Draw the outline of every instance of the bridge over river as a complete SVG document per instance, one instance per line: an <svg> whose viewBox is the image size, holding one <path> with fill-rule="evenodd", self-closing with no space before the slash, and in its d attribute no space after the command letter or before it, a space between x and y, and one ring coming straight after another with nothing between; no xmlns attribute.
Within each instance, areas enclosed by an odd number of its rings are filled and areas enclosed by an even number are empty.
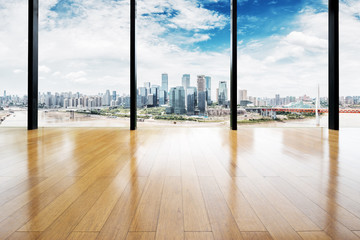
<svg viewBox="0 0 360 240"><path fill-rule="evenodd" d="M272 108L268 108L260 107L258 108L246 108L245 110L249 112L256 112L262 115L263 116L270 116L268 117L276 118L276 113L279 112L285 112L304 113L317 113L315 112L322 113L328 113L328 109L326 108L318 108L320 109L312 108L276 108L278 107ZM360 109L354 109L349 108L345 109L339 109L339 113L353 113L358 114L360 113Z"/></svg>

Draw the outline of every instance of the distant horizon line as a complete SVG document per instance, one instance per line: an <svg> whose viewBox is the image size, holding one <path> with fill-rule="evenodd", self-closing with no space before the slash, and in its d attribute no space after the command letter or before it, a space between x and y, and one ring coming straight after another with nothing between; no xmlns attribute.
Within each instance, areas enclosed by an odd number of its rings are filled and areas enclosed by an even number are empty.
<svg viewBox="0 0 360 240"><path fill-rule="evenodd" d="M130 93L119 93L119 91L106 89L104 92L92 93L83 93L79 91L53 91L55 92L50 91L39 91L39 94L45 94L49 92L53 95L55 93L63 94L64 93L69 93L76 94L78 93L84 96L101 96L105 94L107 90L109 91L111 96L113 91L116 91L117 96L130 96ZM297 98L306 96L312 98L317 98L306 94L298 95L285 95L279 94L280 98L293 97ZM272 96L256 96L248 95L248 97L265 98L276 98L276 95L278 95L278 93L276 93ZM8 90L5 90L7 96L11 96L22 97L27 97L27 94L8 94ZM342 95L344 96L339 96L342 97L360 97L360 95ZM328 98L328 96L320 96L320 98ZM238 89L238 91L241 90L248 90L246 89ZM0 95L0 97L4 97L4 95ZM195 86L190 86L193 87L197 87ZM170 86L169 89L171 88Z"/></svg>

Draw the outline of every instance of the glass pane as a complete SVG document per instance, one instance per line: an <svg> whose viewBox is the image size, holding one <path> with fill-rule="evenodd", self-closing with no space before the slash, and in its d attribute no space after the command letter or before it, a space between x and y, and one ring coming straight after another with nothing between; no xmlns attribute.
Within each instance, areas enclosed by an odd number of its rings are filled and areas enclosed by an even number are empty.
<svg viewBox="0 0 360 240"><path fill-rule="evenodd" d="M138 113L138 128L144 127L183 126L229 126L229 104L230 44L230 1L213 1L181 0L173 4L167 1L149 1L139 0L137 25L138 93L137 99Z"/></svg>
<svg viewBox="0 0 360 240"><path fill-rule="evenodd" d="M40 1L40 41L39 64L39 126L59 126L74 127L91 126L129 127L130 98L129 93L129 53L129 0L101 0L85 1L76 0L72 1Z"/></svg>
<svg viewBox="0 0 360 240"><path fill-rule="evenodd" d="M28 11L28 5L26 0L14 0L10 1L0 1L0 70L0 127L27 127L27 47L27 31L28 21L27 17Z"/></svg>
<svg viewBox="0 0 360 240"><path fill-rule="evenodd" d="M327 1L298 0L294 1L276 1L270 0L264 1L251 0L247 1L240 1L238 7L238 46L239 50L238 59L238 125L246 127L256 126L265 127L306 127L327 126L327 82L328 38ZM317 118L316 109L321 113Z"/></svg>
<svg viewBox="0 0 360 240"><path fill-rule="evenodd" d="M339 38L340 62L340 127L360 127L360 85L359 81L360 51L360 0L341 0L339 6L340 10L339 21L340 26L339 27L340 34Z"/></svg>

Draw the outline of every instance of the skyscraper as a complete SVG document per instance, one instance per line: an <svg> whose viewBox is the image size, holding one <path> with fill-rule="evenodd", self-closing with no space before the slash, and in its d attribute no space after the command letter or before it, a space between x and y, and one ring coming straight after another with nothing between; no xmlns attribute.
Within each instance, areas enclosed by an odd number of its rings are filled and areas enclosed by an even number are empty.
<svg viewBox="0 0 360 240"><path fill-rule="evenodd" d="M206 90L205 87L205 76L203 75L198 75L197 78L197 86L198 92L201 92Z"/></svg>
<svg viewBox="0 0 360 240"><path fill-rule="evenodd" d="M200 114L204 114L205 113L206 103L206 95L205 80L205 76L203 75L198 75L197 78L197 85L198 95L197 99L198 103L198 107L200 111Z"/></svg>
<svg viewBox="0 0 360 240"><path fill-rule="evenodd" d="M111 98L110 91L108 90L106 90L106 92L104 96L103 97L103 105L106 106L110 106Z"/></svg>
<svg viewBox="0 0 360 240"><path fill-rule="evenodd" d="M280 94L276 94L275 97L275 105L277 106L281 105Z"/></svg>
<svg viewBox="0 0 360 240"><path fill-rule="evenodd" d="M185 105L185 90L183 86L177 86L175 90L175 104L174 113L177 114L184 114L186 112Z"/></svg>
<svg viewBox="0 0 360 240"><path fill-rule="evenodd" d="M116 101L116 91L113 91L112 100Z"/></svg>
<svg viewBox="0 0 360 240"><path fill-rule="evenodd" d="M170 107L171 108L167 109L167 113L183 114L186 112L185 105L185 90L182 86L178 86L170 89L169 98Z"/></svg>
<svg viewBox="0 0 360 240"><path fill-rule="evenodd" d="M183 86L185 90L190 86L190 74L183 74L182 79L182 86Z"/></svg>
<svg viewBox="0 0 360 240"><path fill-rule="evenodd" d="M154 106L157 106L157 101L158 101L160 96L159 94L160 90L160 86L158 85L152 85L150 89L150 93L154 95L155 103L154 101Z"/></svg>
<svg viewBox="0 0 360 240"><path fill-rule="evenodd" d="M187 90L190 85L190 74L183 74L182 79L182 86L184 87L185 91L185 95L187 96ZM187 98L186 96L185 99L185 106L187 106Z"/></svg>
<svg viewBox="0 0 360 240"><path fill-rule="evenodd" d="M166 103L167 95L167 91L163 90L160 90L159 93L159 105L165 105Z"/></svg>
<svg viewBox="0 0 360 240"><path fill-rule="evenodd" d="M175 108L175 94L176 88L174 87L172 87L169 92L169 104L171 109L172 107L172 111L173 113L173 109Z"/></svg>
<svg viewBox="0 0 360 240"><path fill-rule="evenodd" d="M225 105L228 99L227 96L227 82L225 81L219 81L218 98L218 104L221 105Z"/></svg>
<svg viewBox="0 0 360 240"><path fill-rule="evenodd" d="M206 99L208 104L211 104L211 78L210 76L206 76L205 78L206 82Z"/></svg>
<svg viewBox="0 0 360 240"><path fill-rule="evenodd" d="M162 76L162 82L160 91L161 90L167 91L166 92L167 94L168 90L168 75L167 73L163 73Z"/></svg>
<svg viewBox="0 0 360 240"><path fill-rule="evenodd" d="M206 92L204 91L202 91L198 93L198 107L201 115L204 115L206 112L207 101L206 100Z"/></svg>
<svg viewBox="0 0 360 240"><path fill-rule="evenodd" d="M243 101L248 100L247 94L247 90L244 90L240 89L239 92L239 99L238 103L240 104L242 100Z"/></svg>
<svg viewBox="0 0 360 240"><path fill-rule="evenodd" d="M195 113L195 105L196 89L195 87L189 87L187 90L187 114L190 115L194 115Z"/></svg>
<svg viewBox="0 0 360 240"><path fill-rule="evenodd" d="M198 100L197 95L197 88L193 86L190 86L190 88L189 86L187 90L192 89L192 90L194 93L194 107L197 106L197 101L198 103L197 98Z"/></svg>
<svg viewBox="0 0 360 240"><path fill-rule="evenodd" d="M144 87L140 87L139 89L139 93L138 93L140 97L142 105L146 105L147 101L147 89Z"/></svg>
<svg viewBox="0 0 360 240"><path fill-rule="evenodd" d="M139 95L145 97L147 96L147 89L144 87L140 87L139 90Z"/></svg>
<svg viewBox="0 0 360 240"><path fill-rule="evenodd" d="M144 86L147 90L147 94L148 94L152 93L150 91L151 83L149 82L144 82Z"/></svg>
<svg viewBox="0 0 360 240"><path fill-rule="evenodd" d="M147 97L147 103L146 103L148 107L151 107L156 106L156 99L155 95L151 94L148 94Z"/></svg>

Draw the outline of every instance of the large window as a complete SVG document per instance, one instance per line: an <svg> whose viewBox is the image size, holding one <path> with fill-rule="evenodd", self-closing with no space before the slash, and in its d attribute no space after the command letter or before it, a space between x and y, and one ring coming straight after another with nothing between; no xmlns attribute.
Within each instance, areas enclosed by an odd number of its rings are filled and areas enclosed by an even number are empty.
<svg viewBox="0 0 360 240"><path fill-rule="evenodd" d="M1 18L0 25L0 127L4 126L26 127L27 123L27 38L27 0L13 0L11 1L0 1L0 14Z"/></svg>
<svg viewBox="0 0 360 240"><path fill-rule="evenodd" d="M129 13L129 0L86 1L74 0L68 1L40 1L39 65L39 126L64 126L69 127L94 126L129 127L130 98L129 93L129 28L130 24Z"/></svg>
<svg viewBox="0 0 360 240"><path fill-rule="evenodd" d="M328 90L327 86L328 78L328 38L327 1L298 0L294 1L275 1L271 0L265 1L251 0L247 1L240 1L238 5L238 107L238 126L285 127L315 127L319 119L319 126L327 126L327 102ZM316 108L320 109L324 112L317 117L315 112Z"/></svg>
<svg viewBox="0 0 360 240"><path fill-rule="evenodd" d="M229 107L230 67L230 1L214 1L184 0L176 1L176 4L171 1L153 1L137 0L137 67L138 73L137 80L138 94L137 98L138 114L138 128L144 127L169 126L229 126L229 119L230 111Z"/></svg>
<svg viewBox="0 0 360 240"><path fill-rule="evenodd" d="M360 113L358 112L360 108L360 47L360 1L356 0L340 0L339 8L340 8L339 20L340 24L339 28L340 34L339 32L340 68L340 127L360 127ZM349 112L351 113L344 113Z"/></svg>
<svg viewBox="0 0 360 240"><path fill-rule="evenodd" d="M139 126L228 126L230 111L229 45L230 39L230 2L226 0L214 1L186 0L157 2L137 0L137 72L138 86L136 100L138 111ZM327 1L300 0L292 1L265 1L250 0L238 2L238 126L304 127L327 126L328 118L328 72L328 24ZM84 1L76 0L60 1L40 1L39 82L39 126L105 126L128 127L130 114L129 77L129 0ZM27 110L26 82L27 68L27 0L13 0L0 2L0 11L2 18L0 25L0 126L26 126ZM360 26L359 0L340 0L340 127L360 127L360 95L357 90L360 36L358 30Z"/></svg>

